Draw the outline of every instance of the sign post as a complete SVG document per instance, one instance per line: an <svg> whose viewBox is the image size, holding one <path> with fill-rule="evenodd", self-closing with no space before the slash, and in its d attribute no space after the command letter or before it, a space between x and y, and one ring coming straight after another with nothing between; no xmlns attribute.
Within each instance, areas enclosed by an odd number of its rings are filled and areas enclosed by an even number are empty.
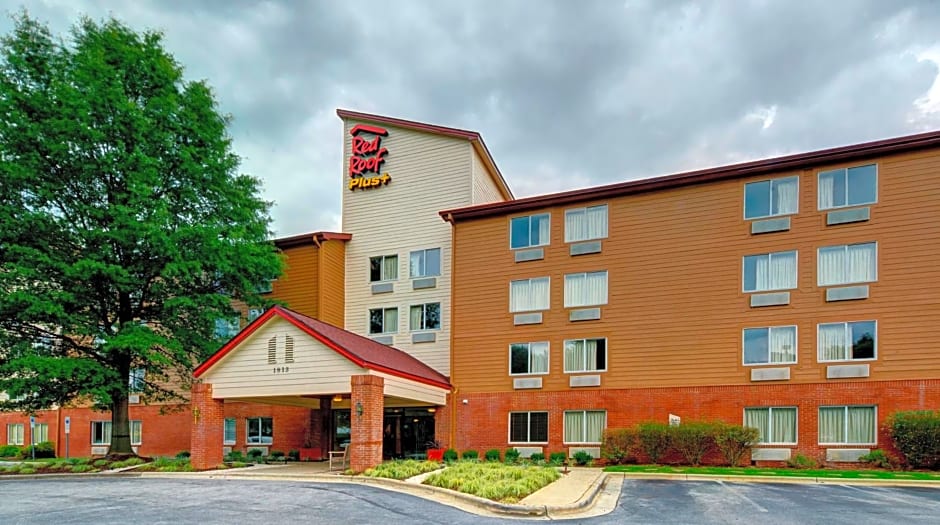
<svg viewBox="0 0 940 525"><path fill-rule="evenodd" d="M69 457L69 445L70 423L70 417L66 416L64 419L65 446L65 456L67 460Z"/></svg>
<svg viewBox="0 0 940 525"><path fill-rule="evenodd" d="M35 428L35 417L31 415L30 420L30 446L32 459L35 460L35 444L34 440Z"/></svg>

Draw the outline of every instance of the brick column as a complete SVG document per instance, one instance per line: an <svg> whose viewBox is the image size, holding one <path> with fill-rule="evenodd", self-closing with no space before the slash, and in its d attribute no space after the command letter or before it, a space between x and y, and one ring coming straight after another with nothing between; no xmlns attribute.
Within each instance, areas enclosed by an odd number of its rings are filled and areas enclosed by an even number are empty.
<svg viewBox="0 0 940 525"><path fill-rule="evenodd" d="M361 472L369 468L376 466L382 462L383 441L384 393L384 379L378 376L368 375L357 375L351 377L351 442L348 452L350 456L350 468L356 472ZM358 412L360 404L362 409L361 416Z"/></svg>
<svg viewBox="0 0 940 525"><path fill-rule="evenodd" d="M199 383L192 386L191 394L191 408L193 420L190 449L192 466L197 470L206 470L214 468L223 463L224 401L212 399L212 385Z"/></svg>

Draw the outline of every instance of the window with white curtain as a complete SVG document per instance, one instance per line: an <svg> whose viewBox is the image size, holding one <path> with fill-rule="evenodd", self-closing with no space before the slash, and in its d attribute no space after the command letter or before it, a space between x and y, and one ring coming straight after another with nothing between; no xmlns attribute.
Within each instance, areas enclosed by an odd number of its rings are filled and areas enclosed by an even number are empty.
<svg viewBox="0 0 940 525"><path fill-rule="evenodd" d="M877 246L875 242L858 244L821 247L818 251L818 286L827 286L857 283L873 282L877 280Z"/></svg>
<svg viewBox="0 0 940 525"><path fill-rule="evenodd" d="M820 210L877 203L877 165L865 165L834 170L818 173L818 206Z"/></svg>
<svg viewBox="0 0 940 525"><path fill-rule="evenodd" d="M797 444L797 407L756 407L754 408L746 408L744 412L744 426L758 429L760 433L758 442L762 444Z"/></svg>
<svg viewBox="0 0 940 525"><path fill-rule="evenodd" d="M796 340L796 326L777 326L773 327L747 328L743 330L743 352L745 365L778 364L791 364L797 362Z"/></svg>
<svg viewBox="0 0 940 525"><path fill-rule="evenodd" d="M91 435L91 441L92 445L110 445L111 440L112 426L111 421L92 421L91 426L92 430Z"/></svg>
<svg viewBox="0 0 940 525"><path fill-rule="evenodd" d="M129 423L130 434L131 444L135 446L142 444L142 420L130 420Z"/></svg>
<svg viewBox="0 0 940 525"><path fill-rule="evenodd" d="M427 304L413 305L410 308L410 313L409 326L411 331L432 330L436 330L440 329L440 303L425 303Z"/></svg>
<svg viewBox="0 0 940 525"><path fill-rule="evenodd" d="M231 445L236 443L236 418L224 418L223 439L223 444Z"/></svg>
<svg viewBox="0 0 940 525"><path fill-rule="evenodd" d="M598 206L570 209L565 211L565 242L573 242L605 238L607 238L608 213L607 205L598 205Z"/></svg>
<svg viewBox="0 0 940 525"><path fill-rule="evenodd" d="M370 282L376 282L394 280L398 278L398 255L385 255L370 258Z"/></svg>
<svg viewBox="0 0 940 525"><path fill-rule="evenodd" d="M441 259L440 248L412 251L410 255L409 273L411 278L415 278L435 276L439 276L441 272Z"/></svg>
<svg viewBox="0 0 940 525"><path fill-rule="evenodd" d="M876 355L876 321L857 321L853 322L827 323L818 325L818 358L819 362L834 361L865 360L875 359Z"/></svg>
<svg viewBox="0 0 940 525"><path fill-rule="evenodd" d="M797 213L798 209L798 176L754 182L745 185L745 219L755 219L786 215Z"/></svg>
<svg viewBox="0 0 940 525"><path fill-rule="evenodd" d="M566 340L564 343L564 370L566 373L571 372L606 371L606 339L602 338L595 339L582 339Z"/></svg>
<svg viewBox="0 0 940 525"><path fill-rule="evenodd" d="M370 309L369 313L370 317L369 334L397 333L398 329L398 307L391 308L382 308Z"/></svg>
<svg viewBox="0 0 940 525"><path fill-rule="evenodd" d="M577 411L565 411L564 416L564 443L569 444L597 444L601 443L604 430L606 426L606 411L602 410L579 410Z"/></svg>
<svg viewBox="0 0 940 525"><path fill-rule="evenodd" d="M511 219L510 231L510 243L512 249L534 247L548 245L550 240L550 215L546 213L522 217L518 217Z"/></svg>
<svg viewBox="0 0 940 525"><path fill-rule="evenodd" d="M24 424L20 423L14 423L12 424L7 424L7 445L24 445Z"/></svg>
<svg viewBox="0 0 940 525"><path fill-rule="evenodd" d="M819 432L818 436L819 444L832 444L841 445L845 444L872 445L876 444L876 406L829 406L827 407L819 407L819 415L818 420Z"/></svg>
<svg viewBox="0 0 940 525"><path fill-rule="evenodd" d="M530 342L528 343L514 343L510 345L510 375L547 374L549 369L549 342Z"/></svg>
<svg viewBox="0 0 940 525"><path fill-rule="evenodd" d="M745 256L743 263L744 292L759 292L790 289L796 288L797 278L797 251L789 251Z"/></svg>
<svg viewBox="0 0 940 525"><path fill-rule="evenodd" d="M514 443L548 443L548 412L510 412L509 417L509 442Z"/></svg>
<svg viewBox="0 0 940 525"><path fill-rule="evenodd" d="M577 307L586 306L603 305L607 303L607 271L601 271L597 272L590 272L565 275L565 288L564 292L565 300L565 307Z"/></svg>
<svg viewBox="0 0 940 525"><path fill-rule="evenodd" d="M521 280L515 280L510 282L510 312L520 312L542 310L547 310L549 307L549 297L550 277L541 277Z"/></svg>
<svg viewBox="0 0 940 525"><path fill-rule="evenodd" d="M48 424L42 423L37 423L32 429L32 441L35 443L40 443L44 442L49 441L48 432Z"/></svg>

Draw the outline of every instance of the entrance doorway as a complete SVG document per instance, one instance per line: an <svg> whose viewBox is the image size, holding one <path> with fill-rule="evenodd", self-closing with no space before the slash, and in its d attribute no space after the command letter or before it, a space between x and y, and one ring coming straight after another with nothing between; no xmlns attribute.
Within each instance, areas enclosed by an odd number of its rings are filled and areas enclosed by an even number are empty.
<svg viewBox="0 0 940 525"><path fill-rule="evenodd" d="M383 457L387 459L408 458L420 459L426 457L428 442L434 440L435 434L434 407L411 407L407 408L385 408L383 422ZM346 409L333 409L332 426L333 449L338 450L341 446L349 444L351 438L350 423L350 410Z"/></svg>

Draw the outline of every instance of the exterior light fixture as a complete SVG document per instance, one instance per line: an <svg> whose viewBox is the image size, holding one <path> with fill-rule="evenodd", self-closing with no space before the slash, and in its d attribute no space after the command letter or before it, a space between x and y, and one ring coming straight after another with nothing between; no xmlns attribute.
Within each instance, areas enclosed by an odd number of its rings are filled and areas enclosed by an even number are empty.
<svg viewBox="0 0 940 525"><path fill-rule="evenodd" d="M343 398L339 393L332 398L332 401L338 403L338 402L342 402Z"/></svg>
<svg viewBox="0 0 940 525"><path fill-rule="evenodd" d="M436 412L436 408L435 407L431 407L426 410L430 413L434 413Z"/></svg>
<svg viewBox="0 0 940 525"><path fill-rule="evenodd" d="M361 403L362 402L357 402L355 407L356 415L360 417L362 416L363 412L363 407Z"/></svg>

